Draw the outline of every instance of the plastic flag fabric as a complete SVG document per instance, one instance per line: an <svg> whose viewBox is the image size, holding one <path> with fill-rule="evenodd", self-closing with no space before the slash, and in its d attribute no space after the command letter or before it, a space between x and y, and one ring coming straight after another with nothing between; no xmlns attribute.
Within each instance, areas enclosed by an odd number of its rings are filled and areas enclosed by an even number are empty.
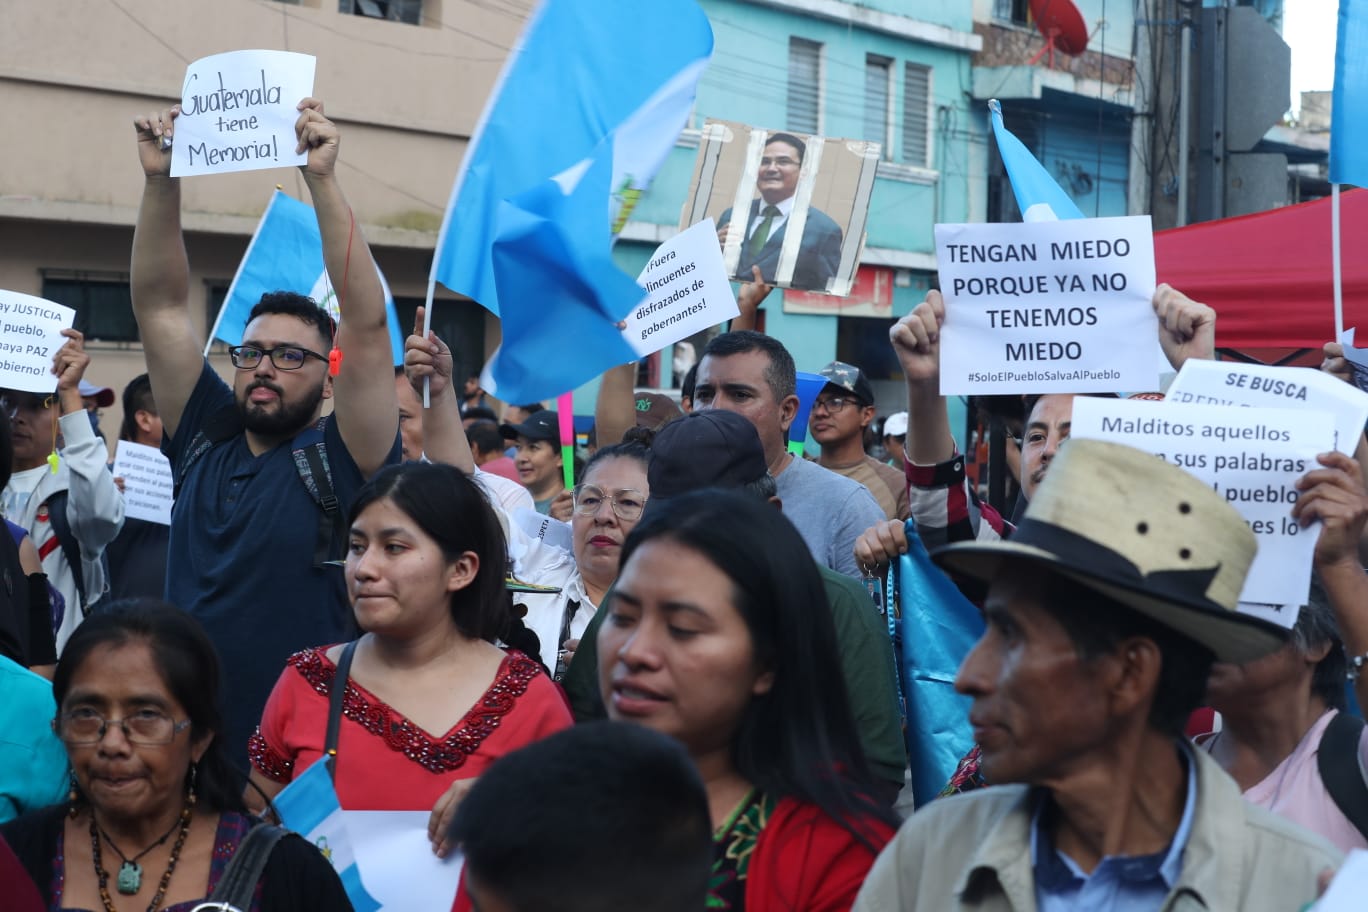
<svg viewBox="0 0 1368 912"><path fill-rule="evenodd" d="M263 294L282 290L308 295L328 310L336 321L339 317L337 289L331 282L325 269L321 237L313 207L275 190L226 295L210 336L210 344L216 339L231 345L240 344L251 311ZM385 292L389 333L394 365L403 362L403 337L388 284L381 274L380 279Z"/></svg>
<svg viewBox="0 0 1368 912"><path fill-rule="evenodd" d="M1025 222L1080 218L1085 217L1073 201L1032 154L1004 125L999 102L995 99L989 102L990 116L1000 155Z"/></svg>
<svg viewBox="0 0 1368 912"><path fill-rule="evenodd" d="M968 716L971 699L955 692L954 681L960 665L985 630L980 610L962 594L952 581L932 561L911 519L905 525L909 548L896 564L896 582L900 608L901 680L907 715L906 735L914 802L918 809L936 797L954 772L961 757L974 745Z"/></svg>
<svg viewBox="0 0 1368 912"><path fill-rule="evenodd" d="M452 192L433 261L432 279L475 300L502 319L503 342L485 369L482 386L505 401L537 401L571 390L610 367L637 358L615 325L645 296L643 290L611 260L611 242L685 127L699 78L711 55L714 40L707 18L694 0L542 0L511 53L468 148Z"/></svg>

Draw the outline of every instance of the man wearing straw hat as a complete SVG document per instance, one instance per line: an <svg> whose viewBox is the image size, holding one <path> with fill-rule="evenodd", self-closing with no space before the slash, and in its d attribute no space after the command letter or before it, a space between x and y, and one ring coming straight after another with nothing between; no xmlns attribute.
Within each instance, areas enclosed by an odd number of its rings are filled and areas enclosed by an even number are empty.
<svg viewBox="0 0 1368 912"><path fill-rule="evenodd" d="M973 700L969 715L988 780L1005 785L935 801L912 818L878 859L855 905L856 912L923 910L1242 909L1298 910L1317 895L1318 879L1338 864L1339 854L1320 838L1243 801L1238 787L1215 763L1183 739L1183 723L1201 698L1213 659L1244 663L1279 648L1287 631L1236 610L1237 598L1258 545L1246 522L1208 486L1157 457L1112 443L1079 439L1062 447L1010 542L961 542L935 551L935 560L951 574L986 586L986 631L961 665L955 687Z"/></svg>

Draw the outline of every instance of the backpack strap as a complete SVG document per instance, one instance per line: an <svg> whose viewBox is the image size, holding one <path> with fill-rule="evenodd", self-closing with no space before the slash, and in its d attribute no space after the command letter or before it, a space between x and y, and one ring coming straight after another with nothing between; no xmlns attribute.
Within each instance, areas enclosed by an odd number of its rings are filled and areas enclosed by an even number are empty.
<svg viewBox="0 0 1368 912"><path fill-rule="evenodd" d="M315 542L313 568L323 568L334 558L334 545L345 537L344 520L332 482L324 436L326 417L295 437L292 446L292 453L297 471L306 488L320 509Z"/></svg>
<svg viewBox="0 0 1368 912"><path fill-rule="evenodd" d="M173 496L178 497L183 483L191 467L206 453L216 445L231 439L244 430L236 404L229 404L215 412L193 436L184 456L177 464L174 477Z"/></svg>
<svg viewBox="0 0 1368 912"><path fill-rule="evenodd" d="M334 558L334 546L345 537L344 519L332 482L324 435L327 419L323 418L298 434L291 443L292 455L297 472L307 491L320 509L315 544L313 566L320 569ZM192 438L185 455L176 466L173 494L177 497L191 467L205 454L218 444L234 438L245 431L235 403L224 407L214 414Z"/></svg>
<svg viewBox="0 0 1368 912"><path fill-rule="evenodd" d="M83 570L82 554L79 542L72 531L67 514L69 499L68 491L62 489L49 497L46 502L51 527L75 581L82 616L88 616L89 612L86 587Z"/></svg>
<svg viewBox="0 0 1368 912"><path fill-rule="evenodd" d="M1324 731L1318 749L1317 766L1325 787L1336 805L1361 834L1368 838L1368 784L1359 760L1359 747L1365 721L1342 711L1336 714Z"/></svg>
<svg viewBox="0 0 1368 912"><path fill-rule="evenodd" d="M240 842L215 890L207 902L197 908L204 910L221 910L225 912L247 912L251 907L256 889L275 845L290 832L283 827L262 823L253 827Z"/></svg>
<svg viewBox="0 0 1368 912"><path fill-rule="evenodd" d="M340 726L343 710L343 698L349 676L349 671L358 642L354 640L345 645L339 658L329 697L329 712L327 721L324 752L331 780L335 781Z"/></svg>

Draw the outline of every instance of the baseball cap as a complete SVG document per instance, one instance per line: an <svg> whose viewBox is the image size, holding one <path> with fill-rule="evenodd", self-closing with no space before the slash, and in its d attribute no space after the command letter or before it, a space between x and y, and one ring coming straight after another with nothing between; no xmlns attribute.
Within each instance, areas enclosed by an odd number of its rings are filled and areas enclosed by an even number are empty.
<svg viewBox="0 0 1368 912"><path fill-rule="evenodd" d="M544 409L527 417L525 421L520 424L503 424L500 429L504 438L512 440L520 436L533 440L543 440L558 441L560 437L557 413L551 410Z"/></svg>
<svg viewBox="0 0 1368 912"><path fill-rule="evenodd" d="M650 494L647 507L695 490L712 487L737 488L762 478L768 471L763 446L753 425L745 417L718 408L694 412L662 427L652 442L648 478Z"/></svg>
<svg viewBox="0 0 1368 912"><path fill-rule="evenodd" d="M822 377L826 378L828 384L852 393L866 405L873 405L875 401L872 386L859 368L841 361L832 361L818 372Z"/></svg>
<svg viewBox="0 0 1368 912"><path fill-rule="evenodd" d="M904 411L891 414L885 421L883 427L883 436L901 436L906 435L908 424L908 413Z"/></svg>
<svg viewBox="0 0 1368 912"><path fill-rule="evenodd" d="M658 430L667 423L683 416L682 410L669 396L659 393L639 392L635 394L636 426Z"/></svg>
<svg viewBox="0 0 1368 912"><path fill-rule="evenodd" d="M109 387L99 387L83 378L79 383L79 391L82 398L93 398L100 409L112 406L115 400L115 394L113 389Z"/></svg>

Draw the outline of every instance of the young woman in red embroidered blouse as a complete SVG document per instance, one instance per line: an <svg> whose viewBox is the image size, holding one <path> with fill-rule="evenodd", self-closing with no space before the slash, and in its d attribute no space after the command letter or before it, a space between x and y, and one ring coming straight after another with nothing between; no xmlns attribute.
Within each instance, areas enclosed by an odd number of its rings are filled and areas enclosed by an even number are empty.
<svg viewBox="0 0 1368 912"><path fill-rule="evenodd" d="M462 472L449 466L411 463L381 471L360 493L351 510L346 577L355 617L362 630L344 692L335 783L341 805L346 810L429 810L446 804L498 757L572 724L564 699L537 662L516 651L505 652L494 644L509 617L504 590L506 547L502 530L482 492ZM249 743L253 783L271 797L323 754L329 703L342 645L310 649L291 657L268 702L258 731Z"/></svg>

